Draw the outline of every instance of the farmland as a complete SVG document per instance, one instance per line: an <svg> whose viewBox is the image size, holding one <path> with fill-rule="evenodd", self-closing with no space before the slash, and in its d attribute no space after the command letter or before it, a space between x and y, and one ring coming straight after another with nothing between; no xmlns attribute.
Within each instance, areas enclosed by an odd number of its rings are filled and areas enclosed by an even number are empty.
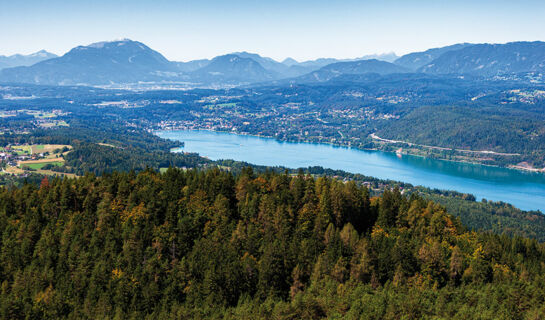
<svg viewBox="0 0 545 320"><path fill-rule="evenodd" d="M19 166L23 169L39 170L48 165L55 166L61 166L63 165L63 161L49 161L49 159L42 159L48 161L43 161L39 160L35 161L24 161L20 162Z"/></svg>
<svg viewBox="0 0 545 320"><path fill-rule="evenodd" d="M20 155L28 155L44 153L58 153L64 148L71 148L67 145L51 144L43 145L45 144L36 144L32 145L17 145L6 147L0 147L0 152L14 152Z"/></svg>
<svg viewBox="0 0 545 320"><path fill-rule="evenodd" d="M52 170L56 167L64 166L64 156L73 148L69 145L53 144L38 144L28 145L12 145L0 148L2 162L4 167L1 173L19 175L27 174L32 172L47 175L75 176L76 175L57 172Z"/></svg>

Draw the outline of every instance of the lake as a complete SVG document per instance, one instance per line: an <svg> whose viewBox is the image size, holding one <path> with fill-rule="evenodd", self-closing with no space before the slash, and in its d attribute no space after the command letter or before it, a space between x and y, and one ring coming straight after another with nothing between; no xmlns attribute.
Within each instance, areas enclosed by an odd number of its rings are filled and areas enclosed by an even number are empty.
<svg viewBox="0 0 545 320"><path fill-rule="evenodd" d="M180 130L176 131L160 131L155 133L162 138L185 142L184 147L173 151L195 152L212 160L231 159L248 162L253 164L294 168L313 166L321 166L325 168L337 169L379 178L406 182L416 185L448 190L454 190L475 195L479 200L483 198L490 200L507 202L525 210L540 210L545 213L545 174L520 171L512 169L431 159L422 157L405 155L399 156L393 153L377 151L370 151L324 144L282 142L275 139L200 130Z"/></svg>

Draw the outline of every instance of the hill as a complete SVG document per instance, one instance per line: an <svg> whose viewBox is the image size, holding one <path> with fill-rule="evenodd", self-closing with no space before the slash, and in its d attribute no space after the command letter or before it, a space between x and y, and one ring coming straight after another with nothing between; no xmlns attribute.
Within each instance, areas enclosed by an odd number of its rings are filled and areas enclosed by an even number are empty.
<svg viewBox="0 0 545 320"><path fill-rule="evenodd" d="M242 52L236 52L232 55L236 55L242 58L248 58L253 60L257 62L264 68L270 71L275 73L282 74L286 72L290 67L280 62L278 62L271 58L263 57L259 55L254 53Z"/></svg>
<svg viewBox="0 0 545 320"><path fill-rule="evenodd" d="M209 84L217 84L226 83L235 84L257 82L270 80L276 78L277 74L264 68L262 65L253 59L248 57L242 57L236 54L230 54L216 57L207 65L191 73L191 78L198 82Z"/></svg>
<svg viewBox="0 0 545 320"><path fill-rule="evenodd" d="M336 61L335 59L322 59L319 61L308 61L300 63L293 59L288 58L282 62L278 62L270 58L259 56L261 55L245 52L232 53L243 58L248 58L252 59L269 71L275 74L277 79L296 77L316 70L323 66Z"/></svg>

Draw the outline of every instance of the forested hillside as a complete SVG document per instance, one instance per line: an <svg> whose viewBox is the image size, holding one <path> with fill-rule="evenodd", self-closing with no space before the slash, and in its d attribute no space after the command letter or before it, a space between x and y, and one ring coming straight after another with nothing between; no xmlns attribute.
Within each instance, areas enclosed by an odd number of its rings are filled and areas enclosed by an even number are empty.
<svg viewBox="0 0 545 320"><path fill-rule="evenodd" d="M217 167L239 173L245 167L250 166L259 173L270 169L280 173L286 170L292 174L296 174L300 171L317 177L322 176L335 177L353 181L360 185L367 184L373 196L381 194L383 189L398 186L408 193L417 192L426 198L439 202L447 208L450 214L458 217L469 229L482 230L512 236L525 236L545 243L545 219L542 213L535 211L525 212L505 203L483 202L476 202L474 196L450 191L434 190L397 181L376 179L372 177L319 167L299 168L290 168L257 166L252 164L228 160L211 161L196 154L169 153L170 148L179 146L180 142L165 140L144 130L133 128L128 129L119 123L108 118L95 119L90 115L86 121L72 119L70 128L44 129L35 130L32 135L22 134L8 134L0 135L0 143L4 146L11 143L45 144L50 143L73 145L72 151L63 156L65 161L64 165L51 169L59 174L70 173L82 176L88 171L98 175L115 171L126 172L133 170L137 172L151 168L158 170L164 170L170 166L182 168ZM0 175L0 186L20 186L25 182L39 184L43 176L33 171L23 177L8 175Z"/></svg>
<svg viewBox="0 0 545 320"><path fill-rule="evenodd" d="M292 319L341 318L398 319L434 318L539 319L544 317L545 247L533 240L468 231L440 206L417 196L405 197L397 189L385 191L381 197L370 197L367 188L333 179L272 173L256 174L249 168L236 175L215 169L204 171L170 169L162 174L149 170L138 173L112 173L98 178L90 174L78 179L44 179L39 187L29 184L17 189L0 189L0 260L0 317L8 319L41 318L136 318L165 319L169 318Z"/></svg>
<svg viewBox="0 0 545 320"><path fill-rule="evenodd" d="M7 134L0 136L0 145L4 146L9 144L20 143L39 143L43 144L52 143L68 144L73 146L73 151L63 156L66 161L63 166L55 167L54 171L66 173L72 173L81 176L88 172L99 175L103 173L115 171L128 171L133 170L140 171L149 168L188 167L192 167L209 162L209 161L195 154L169 152L171 148L178 147L183 143L162 139L142 129L128 128L110 118L94 119L84 121L74 120L71 127L54 129L39 129L34 131L32 135L24 134Z"/></svg>
<svg viewBox="0 0 545 320"><path fill-rule="evenodd" d="M544 166L545 152L543 148L545 140L543 121L542 116L528 110L504 108L499 110L488 107L471 108L467 107L435 106L424 106L416 109L400 120L389 124L378 132L380 136L424 145L441 146L455 149L484 150L510 154L502 158L498 157L493 163L506 164L526 161L540 168ZM418 122L418 126L413 125Z"/></svg>

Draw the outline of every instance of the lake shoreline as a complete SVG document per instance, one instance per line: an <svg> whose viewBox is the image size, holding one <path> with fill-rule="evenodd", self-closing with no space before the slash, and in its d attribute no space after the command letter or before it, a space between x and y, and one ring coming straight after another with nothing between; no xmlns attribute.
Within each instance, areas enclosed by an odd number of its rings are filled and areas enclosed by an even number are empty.
<svg viewBox="0 0 545 320"><path fill-rule="evenodd" d="M514 170L518 172L528 173L545 174L545 168L539 169L537 168L514 165L513 164L505 166L493 164L487 164L476 161L468 161L429 157L419 154L407 152L399 153L396 151L383 150L378 148L363 148L351 146L343 144L328 142L315 142L307 140L298 140L282 139L272 136L263 135L247 133L234 132L222 130L206 129L196 128L198 129L171 129L151 130L155 134L160 131L164 132L167 131L204 131L244 136L248 136L268 139L272 139L279 142L298 143L320 144L351 149L367 151L377 151L396 154L407 155L429 159L465 164L479 165L497 168L501 168Z"/></svg>
<svg viewBox="0 0 545 320"><path fill-rule="evenodd" d="M510 203L523 210L545 210L545 175L532 172L503 167L467 162L454 161L407 154L402 155L380 150L368 150L331 143L322 143L280 140L276 138L214 130L200 129L175 129L173 130L156 130L155 134L166 139L185 142L184 147L173 151L195 153L213 160L229 159L264 166L281 166L289 168L303 168L315 166L359 174L384 180L398 181L433 189L448 190L471 194L477 198Z"/></svg>

